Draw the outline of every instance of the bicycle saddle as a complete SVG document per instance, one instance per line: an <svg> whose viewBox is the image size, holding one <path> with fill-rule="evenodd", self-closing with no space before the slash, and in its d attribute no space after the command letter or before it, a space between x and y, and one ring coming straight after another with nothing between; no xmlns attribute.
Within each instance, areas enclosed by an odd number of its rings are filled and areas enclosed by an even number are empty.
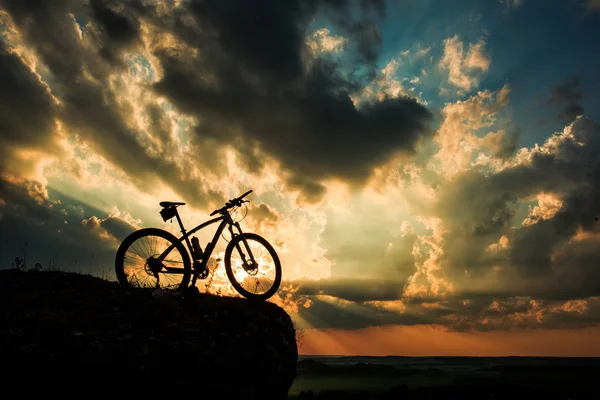
<svg viewBox="0 0 600 400"><path fill-rule="evenodd" d="M175 206L184 205L187 203L181 202L177 202L163 201L158 204L162 207L168 207Z"/></svg>

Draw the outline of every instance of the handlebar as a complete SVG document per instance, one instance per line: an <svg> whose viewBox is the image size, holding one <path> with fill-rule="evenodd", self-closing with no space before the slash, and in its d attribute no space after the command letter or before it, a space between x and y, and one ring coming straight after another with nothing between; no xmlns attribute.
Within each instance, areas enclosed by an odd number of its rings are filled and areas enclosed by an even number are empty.
<svg viewBox="0 0 600 400"><path fill-rule="evenodd" d="M249 201L245 200L247 201L241 200L249 194L254 190L250 190L238 197L230 200L225 204L225 206L219 209L213 211L210 215L211 216L215 215L219 213L223 213L227 211L227 210L236 206L241 206L242 203L249 202Z"/></svg>
<svg viewBox="0 0 600 400"><path fill-rule="evenodd" d="M243 199L245 197L251 193L252 193L253 190L250 190L248 191L242 195L237 198L239 200Z"/></svg>

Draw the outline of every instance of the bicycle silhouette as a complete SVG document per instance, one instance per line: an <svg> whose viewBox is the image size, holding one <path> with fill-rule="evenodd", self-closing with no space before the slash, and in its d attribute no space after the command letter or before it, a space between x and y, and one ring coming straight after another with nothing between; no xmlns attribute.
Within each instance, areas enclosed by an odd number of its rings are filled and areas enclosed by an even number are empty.
<svg viewBox="0 0 600 400"><path fill-rule="evenodd" d="M230 200L223 207L212 212L210 216L219 215L218 217L204 222L187 232L176 208L186 203L165 201L158 203L162 208L160 213L164 221L176 218L181 230L182 236L178 238L169 232L158 228L146 228L135 231L123 240L116 254L115 267L118 280L123 285L134 287L147 287L146 280L155 288L174 287L186 290L193 273L192 283L188 287L195 287L197 278L204 279L210 274L207 264L223 230L227 227L232 237L227 246L224 255L224 260L227 277L237 292L249 299L266 300L275 294L280 286L282 272L279 258L271 244L257 233L243 233L239 223L233 220L230 210L238 208L249 200L242 199L253 191L251 190L238 197ZM212 239L202 251L198 238L190 236L201 229L221 221Z"/></svg>

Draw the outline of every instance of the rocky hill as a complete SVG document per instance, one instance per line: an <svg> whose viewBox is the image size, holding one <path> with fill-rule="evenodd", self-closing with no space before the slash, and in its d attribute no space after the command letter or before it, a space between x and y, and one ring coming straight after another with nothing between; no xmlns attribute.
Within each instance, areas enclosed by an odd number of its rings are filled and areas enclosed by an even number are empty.
<svg viewBox="0 0 600 400"><path fill-rule="evenodd" d="M296 375L297 351L294 326L289 316L279 307L270 303L255 303L244 299L139 289L127 290L116 283L81 274L43 271L0 270L0 361L3 365L2 384L4 392L18 393L19 397L52 393L69 397L109 394L130 396L147 395L181 395L189 393L202 398L284 399Z"/></svg>

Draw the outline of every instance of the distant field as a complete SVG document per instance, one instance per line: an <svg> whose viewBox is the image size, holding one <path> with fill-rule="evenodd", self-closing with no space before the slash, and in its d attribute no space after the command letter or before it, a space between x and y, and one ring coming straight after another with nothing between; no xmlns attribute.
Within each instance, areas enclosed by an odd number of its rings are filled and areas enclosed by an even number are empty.
<svg viewBox="0 0 600 400"><path fill-rule="evenodd" d="M364 391L371 393L386 393L391 389L402 385L409 393L406 398L411 398L410 393L420 393L413 398L421 398L423 391L439 391L450 396L453 391L485 394L493 397L498 393L515 389L522 393L550 393L544 398L588 398L588 393L599 393L595 386L597 380L600 375L600 359L559 359L505 358L482 359L472 358L417 359L413 360L406 358L395 360L389 358L357 359L316 359L301 359L298 364L297 377L289 393L289 398L296 398L302 392L310 391L314 394L335 390L353 393ZM554 394L558 397L547 397Z"/></svg>
<svg viewBox="0 0 600 400"><path fill-rule="evenodd" d="M372 392L387 390L398 384L397 380L387 377L382 378L362 377L357 378L344 376L323 376L321 377L298 377L289 392L289 397L296 398L301 391L312 391L316 393L326 390L340 390L353 391L366 390Z"/></svg>
<svg viewBox="0 0 600 400"><path fill-rule="evenodd" d="M341 390L354 392L364 390L371 392L377 392L386 391L396 386L405 384L409 387L418 387L445 386L452 385L460 379L465 378L472 380L490 379L499 376L499 372L491 371L455 372L427 371L420 371L412 373L408 373L400 371L395 375L388 375L378 376L371 374L347 374L332 371L331 373L324 372L317 374L308 374L299 372L297 377L289 393L289 397L295 397L302 391L312 391L316 393L327 390Z"/></svg>

